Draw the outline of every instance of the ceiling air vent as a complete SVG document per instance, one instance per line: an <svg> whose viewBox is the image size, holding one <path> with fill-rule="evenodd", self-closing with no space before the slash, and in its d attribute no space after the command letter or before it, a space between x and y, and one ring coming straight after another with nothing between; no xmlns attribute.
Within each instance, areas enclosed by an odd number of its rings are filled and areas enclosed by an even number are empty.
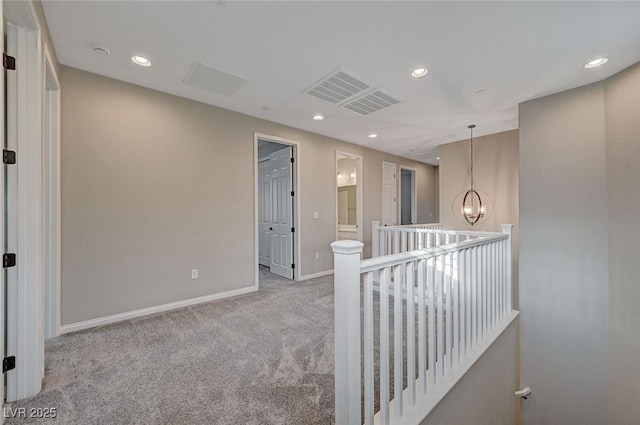
<svg viewBox="0 0 640 425"><path fill-rule="evenodd" d="M337 105L372 88L371 85L363 81L348 71L338 68L303 91L304 93L330 103Z"/></svg>
<svg viewBox="0 0 640 425"><path fill-rule="evenodd" d="M224 96L231 97L248 82L248 80L214 68L200 62L195 61L192 65L185 77L182 83L201 89Z"/></svg>
<svg viewBox="0 0 640 425"><path fill-rule="evenodd" d="M379 89L373 91L360 96L342 105L342 107L362 115L368 115L372 113L399 103L400 101Z"/></svg>

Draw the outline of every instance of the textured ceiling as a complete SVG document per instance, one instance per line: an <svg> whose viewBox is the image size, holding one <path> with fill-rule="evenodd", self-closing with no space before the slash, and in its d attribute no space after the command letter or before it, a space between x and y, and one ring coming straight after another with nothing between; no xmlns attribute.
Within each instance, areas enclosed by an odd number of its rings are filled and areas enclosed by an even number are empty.
<svg viewBox="0 0 640 425"><path fill-rule="evenodd" d="M70 66L287 125L434 164L438 145L468 137L467 124L477 123L476 136L518 128L517 103L597 81L640 61L640 2L329 2L105 1L44 1L44 9L60 63ZM337 68L342 68L399 99L400 103L364 116L301 92ZM195 61L247 81L232 95L223 94L234 90L214 92L182 83ZM600 68L585 71L583 64L597 56L609 56L609 62ZM129 58L134 54L149 57L153 66L145 68L134 65ZM429 74L420 80L410 77L411 70L423 65L429 68ZM110 48L111 56L98 55L91 49L95 44ZM314 121L310 118L320 112L326 120ZM367 137L373 131L380 136L374 140Z"/></svg>

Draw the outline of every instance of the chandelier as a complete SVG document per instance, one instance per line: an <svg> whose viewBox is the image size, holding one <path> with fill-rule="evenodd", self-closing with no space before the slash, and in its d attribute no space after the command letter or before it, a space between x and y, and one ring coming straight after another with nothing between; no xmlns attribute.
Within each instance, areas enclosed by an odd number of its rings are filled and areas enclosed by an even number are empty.
<svg viewBox="0 0 640 425"><path fill-rule="evenodd" d="M474 172L473 153L474 155L473 146L473 129L477 126L473 124L468 126L471 134L470 141L470 189L465 192L462 199L461 212L466 222L472 226L478 223L485 215L487 211L478 191L474 187Z"/></svg>

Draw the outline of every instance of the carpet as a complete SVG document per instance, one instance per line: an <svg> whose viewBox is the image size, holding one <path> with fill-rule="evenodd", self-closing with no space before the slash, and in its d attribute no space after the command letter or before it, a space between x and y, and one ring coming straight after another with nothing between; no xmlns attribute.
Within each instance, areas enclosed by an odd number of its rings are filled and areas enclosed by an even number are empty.
<svg viewBox="0 0 640 425"><path fill-rule="evenodd" d="M39 395L7 405L12 408L57 408L56 419L6 418L6 425L35 423L40 424L227 424L231 425L296 424L332 424L334 412L333 277L329 276L304 282L294 282L278 278L261 267L261 288L259 292L184 308L53 338L46 343L44 387Z"/></svg>

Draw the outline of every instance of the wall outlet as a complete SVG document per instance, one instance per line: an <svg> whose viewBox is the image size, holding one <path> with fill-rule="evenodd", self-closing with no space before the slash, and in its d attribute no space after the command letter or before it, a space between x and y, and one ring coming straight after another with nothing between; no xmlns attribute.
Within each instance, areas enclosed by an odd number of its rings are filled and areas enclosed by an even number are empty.
<svg viewBox="0 0 640 425"><path fill-rule="evenodd" d="M319 212L314 212L313 214L313 218L315 219L319 219Z"/></svg>
<svg viewBox="0 0 640 425"><path fill-rule="evenodd" d="M321 253L317 252L315 254L315 258L317 261L320 257L320 254Z"/></svg>
<svg viewBox="0 0 640 425"><path fill-rule="evenodd" d="M192 269L191 272L191 279L197 279L198 277L198 269Z"/></svg>

